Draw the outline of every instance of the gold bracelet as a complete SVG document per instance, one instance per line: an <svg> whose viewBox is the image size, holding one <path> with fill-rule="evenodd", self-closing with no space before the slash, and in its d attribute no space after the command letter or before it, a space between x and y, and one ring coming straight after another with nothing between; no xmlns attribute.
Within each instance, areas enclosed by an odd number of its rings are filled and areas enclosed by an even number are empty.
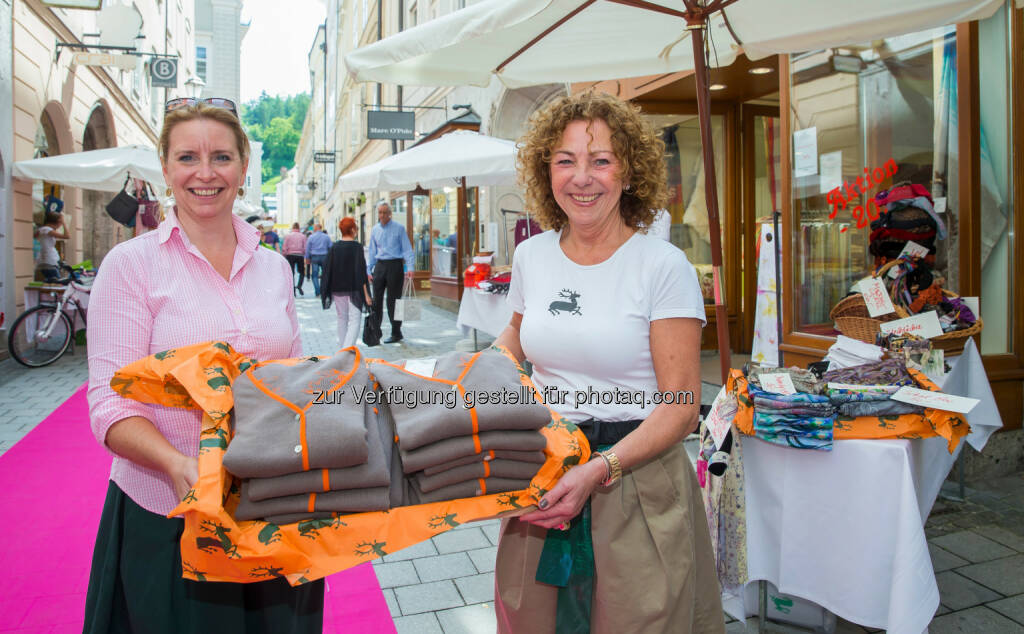
<svg viewBox="0 0 1024 634"><path fill-rule="evenodd" d="M621 462L614 452L601 452L601 456L605 459L609 467L609 474L606 480L600 484L603 487L609 487L621 479L622 475Z"/></svg>
<svg viewBox="0 0 1024 634"><path fill-rule="evenodd" d="M610 478L612 471L612 467L610 462L608 458L601 452L592 452L590 460L592 460L595 458L600 457L603 461L606 467L606 475L600 484L602 484Z"/></svg>

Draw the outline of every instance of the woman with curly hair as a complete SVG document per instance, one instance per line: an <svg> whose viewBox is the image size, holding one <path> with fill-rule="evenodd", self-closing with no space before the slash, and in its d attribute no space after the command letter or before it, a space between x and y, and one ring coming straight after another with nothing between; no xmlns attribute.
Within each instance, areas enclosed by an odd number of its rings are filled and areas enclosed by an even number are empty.
<svg viewBox="0 0 1024 634"><path fill-rule="evenodd" d="M566 399L552 406L584 431L594 452L590 461L570 469L541 499L536 510L502 523L497 557L495 601L499 632L724 632L724 619L708 528L693 469L681 443L696 428L699 402L699 347L705 318L703 300L694 268L678 248L645 232L667 197L663 144L636 108L611 96L588 93L558 99L535 113L520 144L519 169L530 209L547 231L520 244L515 254L509 299L514 315L496 342L533 364L533 380L539 389L551 388Z"/></svg>

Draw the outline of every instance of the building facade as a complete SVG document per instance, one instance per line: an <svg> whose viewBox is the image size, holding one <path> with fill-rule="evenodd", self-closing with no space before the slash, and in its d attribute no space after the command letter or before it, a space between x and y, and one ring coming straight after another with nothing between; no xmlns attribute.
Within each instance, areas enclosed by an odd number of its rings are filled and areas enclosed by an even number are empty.
<svg viewBox="0 0 1024 634"><path fill-rule="evenodd" d="M186 82L194 75L194 33L192 1L168 2L153 0L136 2L133 6L140 24L139 37L131 37L138 54L132 68L78 64L72 48L57 49L56 42L78 45L105 43L101 11L52 8L36 0L15 0L10 7L12 82L0 82L10 92L12 151L3 157L5 186L10 176L10 162L128 144L156 146L165 98L187 95ZM90 258L96 266L114 243L130 237L129 230L113 222L103 211L112 194L64 187L59 183L13 180L8 188L11 203L3 205L0 232L4 236L3 309L11 317L23 306L23 288L34 277L33 232L44 196L52 193L62 199L71 237L62 247L64 259L72 264ZM149 70L153 57L148 54L165 54L178 56L178 87L171 90L152 87ZM101 33L98 39L88 34Z"/></svg>
<svg viewBox="0 0 1024 634"><path fill-rule="evenodd" d="M197 76L205 83L201 93L202 97L224 97L239 103L240 97L240 55L241 45L250 25L241 23L242 0L195 0L195 55Z"/></svg>

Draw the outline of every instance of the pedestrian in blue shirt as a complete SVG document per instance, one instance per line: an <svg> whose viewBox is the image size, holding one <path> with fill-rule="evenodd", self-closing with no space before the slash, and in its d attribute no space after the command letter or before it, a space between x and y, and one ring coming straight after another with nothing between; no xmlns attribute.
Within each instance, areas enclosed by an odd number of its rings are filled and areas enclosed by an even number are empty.
<svg viewBox="0 0 1024 634"><path fill-rule="evenodd" d="M372 316L373 322L379 329L382 322L385 290L387 294L386 301L389 319L391 324L391 336L383 343L396 343L402 340L401 322L394 319L395 303L401 296L404 277L411 278L414 265L414 253L405 227L391 220L392 213L390 205L386 202L380 202L377 207L379 223L373 227L369 238L367 272L373 288L373 301Z"/></svg>
<svg viewBox="0 0 1024 634"><path fill-rule="evenodd" d="M330 237L323 231L320 223L314 224L314 233L307 239L305 250L305 263L310 266L310 278L312 279L316 296L320 296L320 280L324 264L329 250L332 244Z"/></svg>

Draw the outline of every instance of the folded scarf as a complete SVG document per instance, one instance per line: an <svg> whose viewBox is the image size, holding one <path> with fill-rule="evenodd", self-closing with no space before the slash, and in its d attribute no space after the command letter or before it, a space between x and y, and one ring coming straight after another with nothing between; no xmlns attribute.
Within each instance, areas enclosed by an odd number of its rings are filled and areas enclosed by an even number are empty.
<svg viewBox="0 0 1024 634"><path fill-rule="evenodd" d="M826 383L830 382L860 385L870 385L915 386L916 384L906 369L905 363L901 359L892 358L876 362L829 371L824 374L823 379Z"/></svg>
<svg viewBox="0 0 1024 634"><path fill-rule="evenodd" d="M842 416L857 417L867 416L871 417L910 414L919 414L925 412L923 407L889 399L877 401L848 402L838 406L838 411Z"/></svg>
<svg viewBox="0 0 1024 634"><path fill-rule="evenodd" d="M757 387L748 384L748 393L751 398L760 398L777 402L781 404L786 403L792 404L797 403L829 403L828 397L817 394L799 392L789 395L784 395L775 393L767 392Z"/></svg>
<svg viewBox="0 0 1024 634"><path fill-rule="evenodd" d="M789 375L797 391L812 394L819 394L821 391L821 385L819 380L811 371L795 367L789 368L781 368L762 366L755 364L751 364L747 372L748 382L758 388L761 388L760 374L773 374L780 373Z"/></svg>

